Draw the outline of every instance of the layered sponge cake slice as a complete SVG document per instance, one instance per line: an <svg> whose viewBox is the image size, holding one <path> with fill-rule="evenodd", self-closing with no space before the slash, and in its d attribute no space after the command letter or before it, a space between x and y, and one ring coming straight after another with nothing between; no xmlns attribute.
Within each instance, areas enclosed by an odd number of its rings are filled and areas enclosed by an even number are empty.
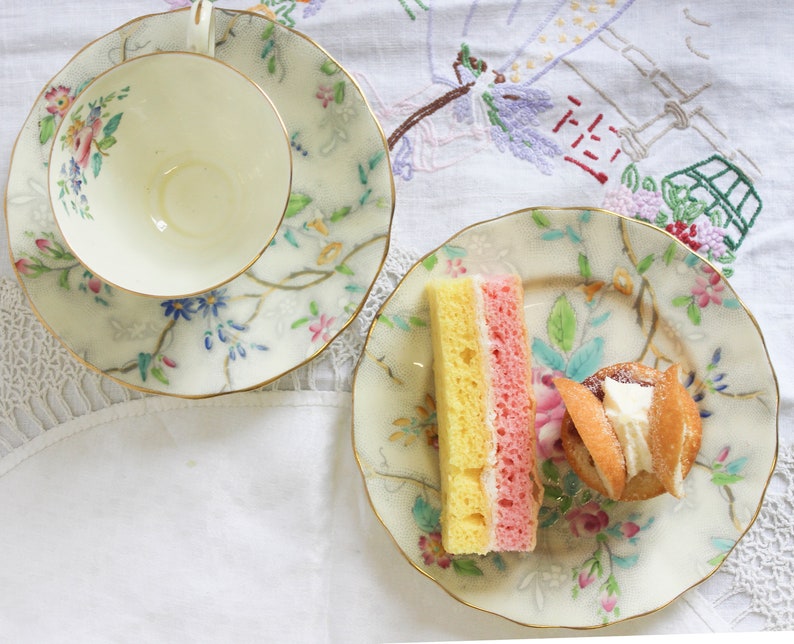
<svg viewBox="0 0 794 644"><path fill-rule="evenodd" d="M472 553L483 554L492 551L530 551L534 549L542 490L536 464L535 409L531 375L531 358L523 312L523 290L520 278L514 274L438 280L428 284L438 422L442 504L441 517L442 542L446 551L452 554Z"/></svg>

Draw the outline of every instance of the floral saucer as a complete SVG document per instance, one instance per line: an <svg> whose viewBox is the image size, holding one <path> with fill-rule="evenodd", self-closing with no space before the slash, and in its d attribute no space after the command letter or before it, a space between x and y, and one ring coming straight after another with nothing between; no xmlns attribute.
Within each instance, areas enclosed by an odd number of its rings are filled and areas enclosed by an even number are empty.
<svg viewBox="0 0 794 644"><path fill-rule="evenodd" d="M382 307L372 327L354 377L353 444L372 507L409 562L461 602L526 625L589 628L656 611L713 573L756 518L776 461L778 384L756 322L718 272L668 233L641 222L600 210L539 208L517 212L467 228L416 264ZM537 402L536 432L545 492L536 552L530 554L448 555L441 544L437 435L428 309L424 288L429 279L491 272L516 272L524 278L526 315L533 352L533 381ZM703 446L686 483L686 496L680 501L667 494L645 502L616 503L588 490L568 466L558 438L563 405L550 380L557 373L580 381L604 365L629 360L661 367L678 361L703 419Z"/></svg>
<svg viewBox="0 0 794 644"><path fill-rule="evenodd" d="M334 59L308 38L257 13L216 9L217 32L216 57L253 79L268 93L285 122L293 154L293 186L285 219L266 253L245 273L220 288L195 297L159 300L114 289L87 271L67 249L53 219L47 193L47 164L58 124L77 93L95 76L117 62L156 51L184 49L187 10L140 17L87 46L48 84L36 102L18 138L11 162L6 199L6 214L11 255L20 281L40 321L81 361L124 384L139 390L188 397L200 397L256 388L315 358L353 319L367 297L387 254L394 203L394 189L385 137L357 84Z"/></svg>

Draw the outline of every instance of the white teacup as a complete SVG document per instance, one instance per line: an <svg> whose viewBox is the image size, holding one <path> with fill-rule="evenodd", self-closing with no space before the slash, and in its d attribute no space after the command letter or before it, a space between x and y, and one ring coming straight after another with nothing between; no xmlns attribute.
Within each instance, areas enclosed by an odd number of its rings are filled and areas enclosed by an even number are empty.
<svg viewBox="0 0 794 644"><path fill-rule="evenodd" d="M111 285L137 293L159 297L180 297L208 291L239 275L261 256L277 231L287 207L291 187L292 165L288 135L272 102L254 82L212 56L215 38L211 3L197 1L189 17L187 51L143 55L117 65L91 81L76 98L59 128L50 158L49 189L54 214L66 243L88 270Z"/></svg>

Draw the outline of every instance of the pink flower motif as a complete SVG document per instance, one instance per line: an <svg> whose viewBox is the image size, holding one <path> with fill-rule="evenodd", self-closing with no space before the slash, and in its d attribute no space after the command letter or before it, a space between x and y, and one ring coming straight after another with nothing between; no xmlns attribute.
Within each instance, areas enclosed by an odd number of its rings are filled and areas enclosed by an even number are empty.
<svg viewBox="0 0 794 644"><path fill-rule="evenodd" d="M162 361L166 366L170 368L174 368L177 366L175 361L167 356L163 356Z"/></svg>
<svg viewBox="0 0 794 644"><path fill-rule="evenodd" d="M96 277L92 277L88 280L87 285L90 290L96 294L100 292L102 285L102 283L100 279Z"/></svg>
<svg viewBox="0 0 794 644"><path fill-rule="evenodd" d="M75 161L79 167L86 168L89 162L92 142L101 129L102 124L100 119L96 119L90 126L83 127L75 136L73 146Z"/></svg>
<svg viewBox="0 0 794 644"><path fill-rule="evenodd" d="M705 308L709 303L722 304L722 296L719 294L724 290L724 286L721 281L719 274L708 266L704 266L703 271L707 276L696 276L696 282L691 291L699 308Z"/></svg>
<svg viewBox="0 0 794 644"><path fill-rule="evenodd" d="M608 613L612 612L616 605L618 600L617 596L609 593L605 588L600 595L600 601L602 606L604 610Z"/></svg>
<svg viewBox="0 0 794 644"><path fill-rule="evenodd" d="M594 573L582 570L578 577L578 583L580 588L583 589L593 583L597 579Z"/></svg>
<svg viewBox="0 0 794 644"><path fill-rule="evenodd" d="M651 222L655 221L663 202L663 194L659 191L650 191L640 188L634 194L633 199L634 203L635 217Z"/></svg>
<svg viewBox="0 0 794 644"><path fill-rule="evenodd" d="M314 342L321 338L326 342L331 340L329 330L331 326L335 321L335 317L330 317L322 314L319 319L309 326L309 331L313 333L312 340Z"/></svg>
<svg viewBox="0 0 794 644"><path fill-rule="evenodd" d="M463 265L463 261L459 258L454 259L448 259L446 267L446 273L453 277L457 277L466 273L467 271L466 267Z"/></svg>
<svg viewBox="0 0 794 644"><path fill-rule="evenodd" d="M165 0L169 5L169 9L172 10L188 7L192 4L192 0Z"/></svg>
<svg viewBox="0 0 794 644"><path fill-rule="evenodd" d="M565 519L569 521L569 524L572 534L577 537L588 536L593 536L597 534L607 527L609 520L608 516L595 501L590 501L582 506L573 508L565 515Z"/></svg>
<svg viewBox="0 0 794 644"><path fill-rule="evenodd" d="M728 456L730 451L730 447L725 445L720 451L717 456L715 460L720 463L724 463Z"/></svg>
<svg viewBox="0 0 794 644"><path fill-rule="evenodd" d="M628 216L633 217L636 211L634 203L634 194L626 185L622 184L614 191L606 193L602 204L603 208L610 211Z"/></svg>
<svg viewBox="0 0 794 644"><path fill-rule="evenodd" d="M49 102L46 108L49 113L62 117L66 114L74 99L71 95L69 88L62 86L52 87L45 95L45 99Z"/></svg>
<svg viewBox="0 0 794 644"><path fill-rule="evenodd" d="M49 240L40 238L35 240L35 244L40 250L44 252L48 252L52 246L52 242Z"/></svg>
<svg viewBox="0 0 794 644"><path fill-rule="evenodd" d="M16 261L15 264L16 269L20 274L25 275L31 275L35 273L34 264L31 260L26 258L23 258Z"/></svg>
<svg viewBox="0 0 794 644"><path fill-rule="evenodd" d="M550 458L557 462L561 462L565 457L560 437L561 422L565 412L565 406L553 382L553 378L563 376L562 372L543 367L533 367L532 372L532 382L536 400L536 413L535 428L538 439L538 449L540 457L545 460Z"/></svg>
<svg viewBox="0 0 794 644"><path fill-rule="evenodd" d="M449 567L451 563L451 559L443 547L441 539L441 535L439 531L420 536L418 544L422 552L422 557L425 564L428 565L436 564L445 569Z"/></svg>
<svg viewBox="0 0 794 644"><path fill-rule="evenodd" d="M640 526L633 522L629 521L621 524L620 530L624 537L629 539L636 535L640 530Z"/></svg>
<svg viewBox="0 0 794 644"><path fill-rule="evenodd" d="M315 95L322 103L323 108L327 108L327 107L334 99L334 92L333 88L324 85L320 85Z"/></svg>

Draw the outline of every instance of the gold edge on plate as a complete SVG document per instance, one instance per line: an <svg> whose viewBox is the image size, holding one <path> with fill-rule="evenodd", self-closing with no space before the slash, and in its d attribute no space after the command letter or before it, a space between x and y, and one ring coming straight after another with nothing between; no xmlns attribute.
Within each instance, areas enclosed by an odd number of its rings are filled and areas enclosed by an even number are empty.
<svg viewBox="0 0 794 644"><path fill-rule="evenodd" d="M434 582L451 597L462 604L488 614L495 615L513 623L531 628L548 629L558 628L585 631L600 629L644 617L659 612L672 604L683 595L707 580L719 570L758 518L776 466L779 448L779 383L771 361L763 334L757 321L722 273L716 266L693 251L671 234L653 224L600 208L572 206L564 207L539 206L520 209L466 226L418 259L403 276L377 311L365 337L364 347L355 367L352 383L351 441L355 460L363 482L368 503L374 514L388 534L392 542L412 567ZM421 265L423 261L470 230L486 224L540 210L545 213L580 211L600 212L636 224L645 226L668 237L717 272L736 297L743 311L754 325L764 351L774 387L775 399L774 411L775 419L775 444L768 475L753 515L731 548L719 563L703 577L680 591L667 601L652 609L608 622L585 625L565 625L537 624L523 621L471 603L447 588L445 584L413 560L400 544L376 508L370 492L367 478L356 441L356 385L360 368L367 355L366 349L373 334L379 318L399 289Z"/></svg>
<svg viewBox="0 0 794 644"><path fill-rule="evenodd" d="M73 350L59 334L46 322L33 301L15 264L8 217L8 198L9 180L13 171L13 162L18 144L24 133L25 128L54 79L68 68L88 49L106 38L123 31L131 26L152 19L190 11L190 7L176 10L146 14L133 19L91 41L78 50L57 73L50 78L38 94L21 127L12 147L3 203L9 257L13 271L35 316L44 327L79 363L125 387L141 393L166 396L185 399L205 399L235 393L243 393L261 388L310 363L347 329L363 308L385 264L390 248L396 198L396 191L387 138L371 106L359 84L339 62L311 38L262 14L244 10L216 9L236 19L243 15L273 23L283 29L304 39L320 51L338 67L356 89L380 137L387 163L391 206L385 231L380 234L384 236L384 248L379 264L357 307L353 310L339 330L304 360L274 376L245 387L197 394L172 392L140 386L117 377L92 364Z"/></svg>

